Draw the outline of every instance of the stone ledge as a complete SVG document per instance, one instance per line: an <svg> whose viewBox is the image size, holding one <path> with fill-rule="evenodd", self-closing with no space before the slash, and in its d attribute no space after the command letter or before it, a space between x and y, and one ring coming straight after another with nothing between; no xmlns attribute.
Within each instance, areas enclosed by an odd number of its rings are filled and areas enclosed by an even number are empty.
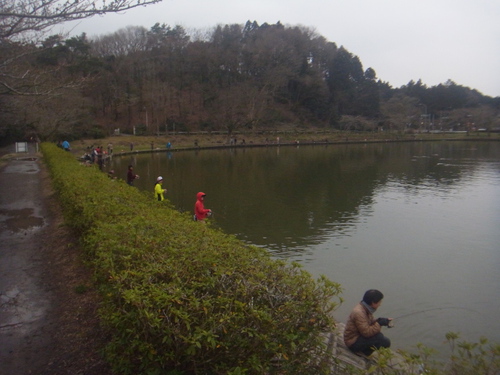
<svg viewBox="0 0 500 375"><path fill-rule="evenodd" d="M350 351L344 343L343 337L345 326L343 323L337 323L335 331L329 334L328 343L328 351L331 355L334 363L332 363L332 368L336 370L342 370L348 367L354 367L358 369L364 370L368 368L371 361L367 358L359 356Z"/></svg>
<svg viewBox="0 0 500 375"><path fill-rule="evenodd" d="M344 342L343 337L345 326L343 323L337 323L335 331L330 333L325 336L325 340L327 341L327 353L329 353L331 365L332 374L344 373L350 369L355 368L361 370L366 370L372 365L376 363L378 354L376 351L369 357L364 357L357 355L348 349ZM390 360L386 364L390 369L400 371L406 374L410 374L421 373L421 365L414 369L407 363L402 355L392 351Z"/></svg>

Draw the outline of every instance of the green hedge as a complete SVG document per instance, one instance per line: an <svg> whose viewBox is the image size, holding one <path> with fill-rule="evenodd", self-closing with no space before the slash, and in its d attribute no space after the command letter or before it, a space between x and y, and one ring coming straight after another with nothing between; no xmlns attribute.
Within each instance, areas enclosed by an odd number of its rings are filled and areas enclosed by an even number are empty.
<svg viewBox="0 0 500 375"><path fill-rule="evenodd" d="M332 312L340 302L340 286L324 278L315 280L298 265L270 259L266 251L244 244L232 236L191 220L191 215L178 212L167 202L156 202L151 194L142 193L122 181L110 179L96 168L82 166L71 155L50 144L42 144L42 150L63 208L66 224L79 233L86 257L93 267L102 298L101 318L111 337L105 355L118 374L262 374L271 373L316 374L327 373L321 360L325 350L321 333L334 329Z"/></svg>

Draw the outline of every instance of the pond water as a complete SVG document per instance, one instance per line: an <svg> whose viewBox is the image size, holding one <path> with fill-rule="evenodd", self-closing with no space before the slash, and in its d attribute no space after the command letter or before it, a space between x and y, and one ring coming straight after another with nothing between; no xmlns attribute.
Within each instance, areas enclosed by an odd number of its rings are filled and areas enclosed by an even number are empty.
<svg viewBox="0 0 500 375"><path fill-rule="evenodd" d="M214 210L213 224L249 243L268 249L272 256L300 262L314 276L324 275L342 285L344 302L336 312L337 321L345 321L350 311L368 288L380 289L386 297L375 316L395 317L395 328L385 331L396 348L412 350L418 342L446 353L445 334L450 331L459 332L462 339L476 342L482 335L500 344L500 271L500 142L449 142L433 142L298 146L153 153L115 158L109 167L125 179L127 164L132 164L141 178L135 182L138 189L152 191L156 177L162 174L169 199L179 210L192 212L197 191L206 192L205 206Z"/></svg>

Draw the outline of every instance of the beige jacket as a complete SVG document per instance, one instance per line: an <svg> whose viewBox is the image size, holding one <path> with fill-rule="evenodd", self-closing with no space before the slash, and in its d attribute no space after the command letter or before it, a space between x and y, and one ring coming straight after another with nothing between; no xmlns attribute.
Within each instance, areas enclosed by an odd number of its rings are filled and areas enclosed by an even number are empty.
<svg viewBox="0 0 500 375"><path fill-rule="evenodd" d="M350 314L344 332L344 342L348 348L355 343L357 339L361 336L368 338L373 336L381 331L381 327L366 307L360 303L354 307L354 308Z"/></svg>

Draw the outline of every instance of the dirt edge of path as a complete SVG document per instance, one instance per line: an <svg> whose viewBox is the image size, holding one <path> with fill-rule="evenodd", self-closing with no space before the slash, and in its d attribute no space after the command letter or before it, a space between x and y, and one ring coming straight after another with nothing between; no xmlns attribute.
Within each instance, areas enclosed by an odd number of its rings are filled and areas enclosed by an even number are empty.
<svg viewBox="0 0 500 375"><path fill-rule="evenodd" d="M111 370L102 357L101 352L107 341L106 333L99 325L98 311L99 297L94 285L90 268L84 262L77 238L65 224L61 208L53 189L51 179L46 166L40 161L41 192L50 219L49 224L40 234L37 240L44 255L44 259L42 263L41 278L44 285L53 297L53 304L45 329L50 346L46 347L46 353L38 353L46 359L46 364L36 372L41 375L83 374L88 375L112 375Z"/></svg>

